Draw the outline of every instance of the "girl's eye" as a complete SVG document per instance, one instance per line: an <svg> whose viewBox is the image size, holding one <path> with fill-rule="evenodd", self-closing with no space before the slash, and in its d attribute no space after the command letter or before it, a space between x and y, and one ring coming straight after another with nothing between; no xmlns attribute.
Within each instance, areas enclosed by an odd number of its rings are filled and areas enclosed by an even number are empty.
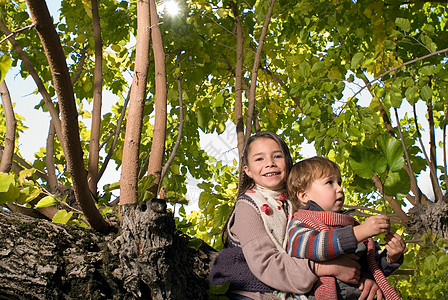
<svg viewBox="0 0 448 300"><path fill-rule="evenodd" d="M260 157L258 158L256 158L255 161L261 161L263 159Z"/></svg>

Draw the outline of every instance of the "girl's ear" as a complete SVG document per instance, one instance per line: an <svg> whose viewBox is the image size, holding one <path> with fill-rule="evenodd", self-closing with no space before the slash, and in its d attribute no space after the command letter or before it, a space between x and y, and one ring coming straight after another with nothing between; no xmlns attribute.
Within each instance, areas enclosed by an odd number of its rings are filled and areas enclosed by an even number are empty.
<svg viewBox="0 0 448 300"><path fill-rule="evenodd" d="M251 178L252 178L252 176L249 168L246 164L244 167L243 165L243 169L247 176Z"/></svg>
<svg viewBox="0 0 448 300"><path fill-rule="evenodd" d="M308 194L307 195L306 191L298 191L296 195L299 200L303 205L307 204L307 203L309 199Z"/></svg>

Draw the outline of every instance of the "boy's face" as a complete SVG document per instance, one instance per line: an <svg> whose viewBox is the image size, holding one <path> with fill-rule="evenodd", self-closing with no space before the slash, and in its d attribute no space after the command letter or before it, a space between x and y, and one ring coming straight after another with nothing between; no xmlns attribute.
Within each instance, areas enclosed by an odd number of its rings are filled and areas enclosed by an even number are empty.
<svg viewBox="0 0 448 300"><path fill-rule="evenodd" d="M312 182L311 186L303 192L299 192L297 195L300 201L305 204L310 200L312 200L318 204L323 210L328 211L339 212L343 206L344 200L344 194L341 185L341 177L335 174L328 177L319 178Z"/></svg>

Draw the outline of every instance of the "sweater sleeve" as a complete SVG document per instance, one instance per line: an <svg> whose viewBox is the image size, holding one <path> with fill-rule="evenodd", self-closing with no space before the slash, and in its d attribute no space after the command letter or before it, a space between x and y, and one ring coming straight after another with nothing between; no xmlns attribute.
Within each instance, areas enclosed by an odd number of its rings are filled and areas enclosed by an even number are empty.
<svg viewBox="0 0 448 300"><path fill-rule="evenodd" d="M268 236L261 217L250 204L245 203L241 201L237 203L235 210L235 222L231 229L232 233L239 239L245 258L252 273L261 281L272 288L285 292L289 292L299 294L304 294L311 290L317 278L311 270L309 264L308 260L293 258L285 252L280 252Z"/></svg>
<svg viewBox="0 0 448 300"><path fill-rule="evenodd" d="M298 220L292 220L288 228L288 235L289 239L287 247L287 251L292 257L304 258L316 261L324 261L332 259L344 254L353 253L356 248L356 241L353 232L352 226L349 226L333 229L326 231L319 231L305 224Z"/></svg>

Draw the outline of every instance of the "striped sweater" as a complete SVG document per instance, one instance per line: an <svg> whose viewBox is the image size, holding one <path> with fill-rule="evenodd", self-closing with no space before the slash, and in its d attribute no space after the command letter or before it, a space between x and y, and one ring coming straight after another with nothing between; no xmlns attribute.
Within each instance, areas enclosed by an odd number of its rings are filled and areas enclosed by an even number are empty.
<svg viewBox="0 0 448 300"><path fill-rule="evenodd" d="M315 261L324 261L332 259L344 254L352 253L356 250L357 244L353 232L352 226L340 227L325 231L320 231L313 227L312 224L307 224L298 219L294 218L290 223L288 227L288 235L289 239L287 247L287 252L294 257L309 259ZM301 209L316 211L323 211L314 201L309 201L307 205Z"/></svg>

